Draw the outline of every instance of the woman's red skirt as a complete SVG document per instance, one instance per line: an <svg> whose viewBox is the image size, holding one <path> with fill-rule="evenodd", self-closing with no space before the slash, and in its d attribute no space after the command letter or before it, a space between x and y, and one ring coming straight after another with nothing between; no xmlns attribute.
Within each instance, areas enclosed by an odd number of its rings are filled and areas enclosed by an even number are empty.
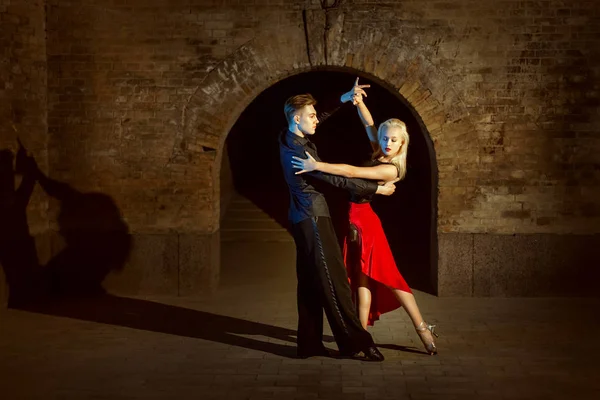
<svg viewBox="0 0 600 400"><path fill-rule="evenodd" d="M353 292L356 296L361 271L369 277L369 285L372 301L367 325L373 325L379 318L381 314L397 309L401 305L390 289L398 289L405 292L412 293L406 282L398 270L379 218L375 213L369 203L350 203L349 218L350 223L356 225L360 240L356 242L351 242L349 236L345 239L343 252L348 275Z"/></svg>

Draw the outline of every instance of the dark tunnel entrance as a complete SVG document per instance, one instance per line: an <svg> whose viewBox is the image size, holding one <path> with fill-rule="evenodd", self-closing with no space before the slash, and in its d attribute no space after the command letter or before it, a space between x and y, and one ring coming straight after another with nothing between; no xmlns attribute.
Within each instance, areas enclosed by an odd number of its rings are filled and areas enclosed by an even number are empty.
<svg viewBox="0 0 600 400"><path fill-rule="evenodd" d="M287 214L289 195L281 170L279 157L278 136L286 126L282 105L288 97L296 94L311 93L318 101L316 108L319 113L340 105L339 96L352 88L356 75L343 71L312 71L287 78L265 90L247 107L231 130L226 141L221 170L221 220L227 215L228 205L233 193L247 198L275 221L280 228L289 229ZM433 148L428 134L411 109L400 97L367 77L361 77L360 84L371 84L366 102L377 125L389 118L399 118L406 123L410 137L407 161L407 176L397 184L395 194L389 197L377 196L371 205L381 220L399 270L412 288L436 294L437 268L437 199L437 170ZM320 157L326 162L360 165L369 160L371 153L369 141L354 107L348 103L343 105L318 127L315 135L311 139L318 147ZM347 229L348 194L338 189L332 188L325 193L333 221L341 244ZM245 240L251 240L261 233L255 232Z"/></svg>

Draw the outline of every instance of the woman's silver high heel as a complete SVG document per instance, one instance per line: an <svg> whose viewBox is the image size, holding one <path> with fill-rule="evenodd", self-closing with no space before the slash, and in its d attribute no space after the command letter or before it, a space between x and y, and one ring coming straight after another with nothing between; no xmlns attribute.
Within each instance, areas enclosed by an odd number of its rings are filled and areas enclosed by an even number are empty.
<svg viewBox="0 0 600 400"><path fill-rule="evenodd" d="M438 333L435 333L435 329L436 325L432 325L428 324L423 320L416 329L419 336L424 345L427 352L431 355L437 354L437 349L434 341L433 336L438 337ZM432 337L428 337L428 332Z"/></svg>

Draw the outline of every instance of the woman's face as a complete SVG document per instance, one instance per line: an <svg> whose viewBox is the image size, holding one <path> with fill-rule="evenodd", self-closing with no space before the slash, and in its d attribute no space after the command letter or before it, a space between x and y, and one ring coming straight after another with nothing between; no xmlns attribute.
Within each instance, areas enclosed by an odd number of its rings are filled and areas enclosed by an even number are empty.
<svg viewBox="0 0 600 400"><path fill-rule="evenodd" d="M385 156L394 156L400 151L401 147L404 143L403 132L404 129L399 127L389 127L385 132L379 139L379 144L381 149Z"/></svg>

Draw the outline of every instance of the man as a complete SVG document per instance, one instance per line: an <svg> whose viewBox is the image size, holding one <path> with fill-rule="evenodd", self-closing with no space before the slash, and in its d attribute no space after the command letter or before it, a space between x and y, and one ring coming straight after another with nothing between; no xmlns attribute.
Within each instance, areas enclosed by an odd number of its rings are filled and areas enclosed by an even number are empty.
<svg viewBox="0 0 600 400"><path fill-rule="evenodd" d="M371 335L362 327L356 314L341 251L334 231L326 201L323 195L315 186L321 181L361 195L374 194L390 195L396 190L392 182L382 185L362 179L350 179L317 171L298 175L292 164L292 156L305 158L307 152L319 161L315 145L308 138L314 134L319 121L315 108L316 100L309 94L292 96L285 102L284 110L289 128L280 136L280 158L291 199L289 215L297 251L297 296L298 316L297 353L300 358L330 355L322 342L323 308L342 356L360 358L361 351L367 361L383 361L384 357L375 346ZM351 101L356 93L364 93L361 86L356 86L341 97L342 102Z"/></svg>

